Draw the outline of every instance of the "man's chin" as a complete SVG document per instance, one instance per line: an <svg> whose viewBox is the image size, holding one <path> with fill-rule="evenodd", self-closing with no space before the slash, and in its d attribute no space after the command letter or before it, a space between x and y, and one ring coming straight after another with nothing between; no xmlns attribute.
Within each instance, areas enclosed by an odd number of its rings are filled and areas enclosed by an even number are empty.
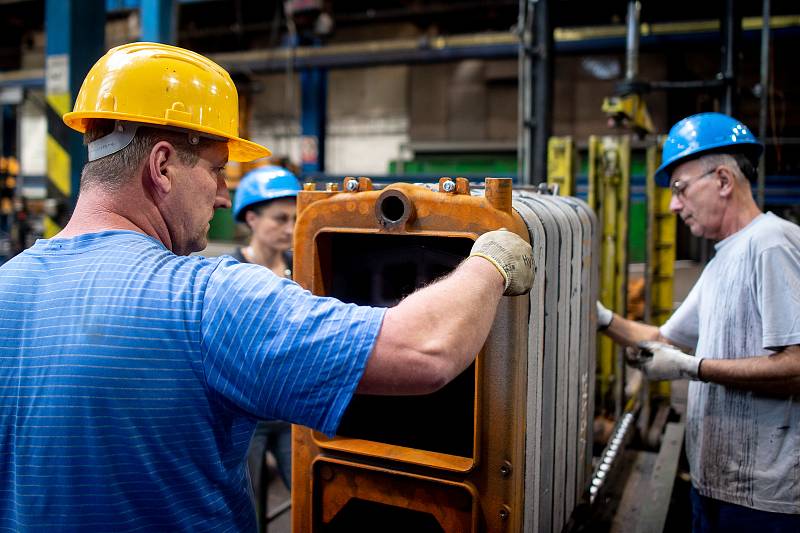
<svg viewBox="0 0 800 533"><path fill-rule="evenodd" d="M284 253L291 249L291 241L283 242L277 242L273 241L269 243L262 243L262 246L267 249L279 253Z"/></svg>
<svg viewBox="0 0 800 533"><path fill-rule="evenodd" d="M706 228L694 224L690 224L689 228L692 235L699 238L706 238L711 239L712 237L707 234Z"/></svg>
<svg viewBox="0 0 800 533"><path fill-rule="evenodd" d="M207 234L201 237L192 241L187 248L187 253L177 255L191 255L192 253L196 253L201 252L207 248L208 244L208 239Z"/></svg>

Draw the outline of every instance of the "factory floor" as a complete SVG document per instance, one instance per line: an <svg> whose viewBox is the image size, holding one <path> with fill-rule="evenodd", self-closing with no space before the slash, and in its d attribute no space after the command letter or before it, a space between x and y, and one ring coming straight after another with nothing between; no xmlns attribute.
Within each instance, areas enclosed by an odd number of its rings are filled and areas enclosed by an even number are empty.
<svg viewBox="0 0 800 533"><path fill-rule="evenodd" d="M267 511L268 515L275 512L287 502L290 500L290 493L279 476L273 456L268 455L268 467L269 471L268 475L269 485L267 499L268 497ZM291 507L277 516L274 517L267 527L266 533L291 533Z"/></svg>

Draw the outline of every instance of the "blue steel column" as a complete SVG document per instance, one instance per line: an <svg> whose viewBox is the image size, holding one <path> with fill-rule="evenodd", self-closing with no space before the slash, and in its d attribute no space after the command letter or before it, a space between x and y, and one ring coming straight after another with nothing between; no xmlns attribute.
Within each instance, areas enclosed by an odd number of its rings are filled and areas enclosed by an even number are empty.
<svg viewBox="0 0 800 533"><path fill-rule="evenodd" d="M325 144L327 85L327 70L320 68L314 68L301 71L301 167L303 173L325 172Z"/></svg>
<svg viewBox="0 0 800 533"><path fill-rule="evenodd" d="M47 138L46 142L48 211L45 217L45 236L49 237L60 231L68 219L77 198L81 170L86 161L86 149L83 145L81 135L67 128L61 118L64 113L70 111L85 76L93 64L104 53L105 23L105 0L46 0L45 17L46 39L46 92Z"/></svg>
<svg viewBox="0 0 800 533"><path fill-rule="evenodd" d="M140 10L141 18L141 41L156 42L167 44L176 44L177 24L177 4L175 0L141 0Z"/></svg>

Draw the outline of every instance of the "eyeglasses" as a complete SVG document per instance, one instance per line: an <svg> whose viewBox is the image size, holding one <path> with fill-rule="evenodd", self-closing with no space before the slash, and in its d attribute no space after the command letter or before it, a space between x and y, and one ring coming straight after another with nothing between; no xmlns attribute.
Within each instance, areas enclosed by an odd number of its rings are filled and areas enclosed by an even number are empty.
<svg viewBox="0 0 800 533"><path fill-rule="evenodd" d="M677 180L670 184L671 195L680 197L684 195L688 187L693 183L717 171L718 167L715 167L696 177L685 180Z"/></svg>

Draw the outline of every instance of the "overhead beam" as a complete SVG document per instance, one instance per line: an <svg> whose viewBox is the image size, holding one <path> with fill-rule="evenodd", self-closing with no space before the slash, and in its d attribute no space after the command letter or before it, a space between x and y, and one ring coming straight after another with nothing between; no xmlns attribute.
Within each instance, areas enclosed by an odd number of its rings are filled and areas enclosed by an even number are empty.
<svg viewBox="0 0 800 533"><path fill-rule="evenodd" d="M327 45L323 47L303 46L292 49L278 48L214 54L212 58L230 71L257 72L282 72L289 61L295 69L314 68L345 68L392 64L428 63L480 58L516 58L519 50L518 35L510 32L494 32L459 36L398 39ZM624 24L592 27L556 28L553 32L555 53L604 49L620 49L625 47L627 28ZM672 44L686 39L707 42L718 42L720 31L720 20L672 23L641 24L640 48ZM772 17L769 22L775 39L783 35L796 35L800 29L800 15ZM761 33L761 17L746 17L742 20L743 38L759 38Z"/></svg>
<svg viewBox="0 0 800 533"><path fill-rule="evenodd" d="M271 49L215 54L210 57L231 71L256 72L279 72L285 70L288 60L298 69L315 67L334 68L360 67L385 64L452 61L470 58L516 58L518 51L517 35L509 32L447 37L388 40L342 45L329 45L325 47L299 47L291 51L287 49ZM558 28L554 29L554 47L557 53L596 48L622 49L625 45L626 29L624 25L598 27ZM675 23L641 24L641 47L670 43L685 39L694 39L711 42L719 39L720 21L696 21ZM33 88L44 87L44 77L41 68L0 72L0 87L20 85ZM771 39L778 39L786 35L796 35L800 30L800 15L770 17ZM744 38L761 38L762 17L746 17L741 20ZM181 4L191 0L180 0Z"/></svg>

